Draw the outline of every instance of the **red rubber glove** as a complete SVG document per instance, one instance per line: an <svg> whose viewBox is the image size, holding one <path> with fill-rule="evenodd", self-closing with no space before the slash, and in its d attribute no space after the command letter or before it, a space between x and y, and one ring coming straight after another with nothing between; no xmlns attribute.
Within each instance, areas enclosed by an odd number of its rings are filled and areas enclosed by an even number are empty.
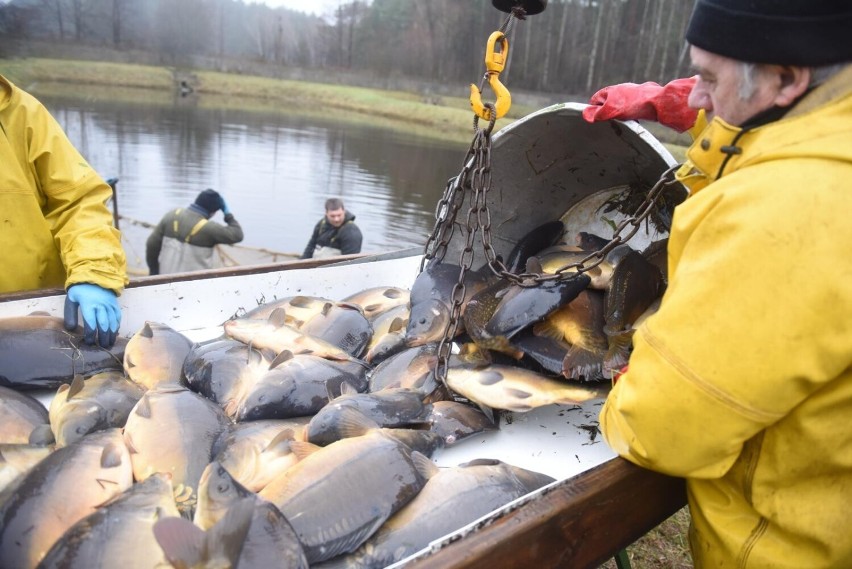
<svg viewBox="0 0 852 569"><path fill-rule="evenodd" d="M664 86L651 82L639 84L631 83L618 84L601 89L590 98L589 106L583 110L583 118L589 122L594 122L613 119L628 120L652 120L681 132L686 131L694 125L697 117L698 111L689 107L686 101L697 80L695 77L672 80Z"/></svg>

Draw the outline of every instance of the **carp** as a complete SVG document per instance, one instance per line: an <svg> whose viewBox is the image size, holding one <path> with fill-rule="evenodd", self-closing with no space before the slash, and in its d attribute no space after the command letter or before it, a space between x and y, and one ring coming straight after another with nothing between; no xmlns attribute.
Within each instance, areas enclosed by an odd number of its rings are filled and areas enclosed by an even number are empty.
<svg viewBox="0 0 852 569"><path fill-rule="evenodd" d="M554 478L540 473L513 466L497 460L479 459L451 468L440 469L430 462L423 465L428 474L428 480L419 494L383 524L381 528L354 553L322 565L325 569L379 569L399 561L426 547L432 542L461 528L527 494L554 482Z"/></svg>
<svg viewBox="0 0 852 569"><path fill-rule="evenodd" d="M303 549L292 527L280 511L272 504L259 498L255 494L239 484L222 465L215 461L207 466L202 476L199 491L199 504L194 520L195 525L204 530L209 530L226 517L231 508L247 500L254 505L246 535L234 567L265 569L271 567L284 567L290 569L307 569L308 565Z"/></svg>
<svg viewBox="0 0 852 569"><path fill-rule="evenodd" d="M179 332L164 324L146 321L142 328L131 337L125 349L123 363L124 371L130 379L150 389L160 383L181 383L184 361L192 348L193 342Z"/></svg>
<svg viewBox="0 0 852 569"><path fill-rule="evenodd" d="M421 466L417 466L414 456L422 456L394 438L384 435L378 428L363 436L342 439L325 447L316 447L307 443L292 443L306 448L307 456L277 477L259 493L261 497L275 504L290 522L305 550L309 563L317 563L355 550L365 541L392 515L417 495L426 481Z"/></svg>
<svg viewBox="0 0 852 569"><path fill-rule="evenodd" d="M76 375L71 383L60 386L50 404L49 416L57 447L62 447L77 441L87 434L96 431L112 428L123 428L131 411L145 391L144 387L126 378L119 372L104 372L95 375L84 381L82 376Z"/></svg>
<svg viewBox="0 0 852 569"><path fill-rule="evenodd" d="M54 451L53 445L13 444L0 444L0 505L13 492L18 481L38 463Z"/></svg>
<svg viewBox="0 0 852 569"><path fill-rule="evenodd" d="M282 419L312 415L328 404L330 393L339 394L342 383L348 383L358 391L364 391L367 386L365 375L366 371L360 366L337 361L333 361L309 354L293 355L286 352L279 356L278 364L263 375L246 395L235 415L237 421L250 421L264 419Z"/></svg>
<svg viewBox="0 0 852 569"><path fill-rule="evenodd" d="M112 370L122 371L126 339L119 337L109 350L96 345L88 345L84 342L82 327L70 332L64 330L64 319L40 314L33 314L28 316L0 319L0 385L20 390L37 389L56 389L63 383L69 383L77 373L86 377L100 372Z"/></svg>
<svg viewBox="0 0 852 569"><path fill-rule="evenodd" d="M37 565L56 541L74 524L94 512L99 505L129 489L134 481L129 453L117 428L89 434L79 441L54 451L33 467L18 484L16 492L0 506L0 566L12 568L31 568Z"/></svg>
<svg viewBox="0 0 852 569"><path fill-rule="evenodd" d="M174 503L173 490L169 476L165 474L156 474L130 488L101 506L93 513L71 526L51 548L38 567L42 569L64 569L70 567L88 568L103 567L118 567L130 569L149 569L166 566L168 562L153 534L153 526L160 519L180 515Z"/></svg>
<svg viewBox="0 0 852 569"><path fill-rule="evenodd" d="M196 345L185 358L183 373L189 388L218 404L229 417L234 417L248 394L269 369L270 361L263 353L237 340L224 339Z"/></svg>
<svg viewBox="0 0 852 569"><path fill-rule="evenodd" d="M7 387L0 386L0 444L49 444L54 442L53 434L50 428L48 410L35 398Z"/></svg>
<svg viewBox="0 0 852 569"><path fill-rule="evenodd" d="M497 430L499 426L495 421L480 410L470 405L454 401L437 401L432 404L432 411L427 417L431 431L439 435L447 446L453 445L458 442L471 436L487 431Z"/></svg>
<svg viewBox="0 0 852 569"><path fill-rule="evenodd" d="M297 329L316 315L320 313L326 304L335 302L327 298L298 295L287 297L267 303L261 304L252 310L239 317L243 319L268 320L272 313L278 309L286 315L285 323Z"/></svg>
<svg viewBox="0 0 852 569"><path fill-rule="evenodd" d="M327 303L320 312L300 327L300 332L322 340L340 348L354 357L360 357L373 336L373 329L370 322L359 307L355 305L342 303Z"/></svg>
<svg viewBox="0 0 852 569"><path fill-rule="evenodd" d="M299 459L291 450L290 443L296 440L304 440L304 429L311 417L301 417L284 420L260 420L232 425L220 435L213 447L213 457L241 484L253 492L258 492L278 474L296 463Z"/></svg>
<svg viewBox="0 0 852 569"><path fill-rule="evenodd" d="M408 306L410 298L410 291L406 289L397 287L383 287L372 287L346 297L342 299L342 303L348 303L357 305L361 307L365 316L372 321L379 316L392 309L399 306Z"/></svg>
<svg viewBox="0 0 852 569"><path fill-rule="evenodd" d="M536 324L533 328L534 334L565 342L570 345L559 371L564 377L575 380L596 381L603 379L603 360L608 347L608 341L604 329L604 292L590 289L581 292L575 299L552 314L545 320Z"/></svg>
<svg viewBox="0 0 852 569"><path fill-rule="evenodd" d="M312 417L305 430L305 440L315 445L324 446L342 438L348 422L342 420L347 416L346 411L353 409L372 424L381 427L401 427L415 425L424 425L431 410L431 405L423 402L424 394L418 390L406 388L390 388L372 393L345 392L338 397L332 400Z"/></svg>
<svg viewBox="0 0 852 569"><path fill-rule="evenodd" d="M627 364L632 345L633 324L663 293L665 286L664 280L659 268L650 262L639 252L632 250L619 261L616 266L611 280L605 294L604 331L608 338L608 347L603 364L604 370L618 370Z"/></svg>
<svg viewBox="0 0 852 569"><path fill-rule="evenodd" d="M212 458L212 447L217 438L230 425L230 420L216 404L182 386L163 384L145 392L130 413L124 429L124 439L131 453L132 468L135 479L141 481L158 472L169 473L172 477L179 508L182 512L191 512L196 502L198 484L203 470Z"/></svg>
<svg viewBox="0 0 852 569"><path fill-rule="evenodd" d="M259 350L270 350L277 355L285 351L295 354L310 354L332 360L361 362L344 350L335 345L300 331L284 323L286 318L284 312L280 309L276 309L266 321L247 319L236 319L225 322L224 327L225 335Z"/></svg>
<svg viewBox="0 0 852 569"><path fill-rule="evenodd" d="M494 409L524 412L546 405L556 404L575 405L593 399L606 396L604 391L574 385L552 379L532 371L517 367L500 365L491 365L480 368L452 367L448 370L447 384L453 391L482 406Z"/></svg>

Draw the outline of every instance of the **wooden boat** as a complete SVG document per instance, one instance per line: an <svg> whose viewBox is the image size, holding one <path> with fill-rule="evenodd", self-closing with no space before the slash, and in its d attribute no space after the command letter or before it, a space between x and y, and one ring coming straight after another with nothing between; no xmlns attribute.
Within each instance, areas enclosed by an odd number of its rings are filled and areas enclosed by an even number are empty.
<svg viewBox="0 0 852 569"><path fill-rule="evenodd" d="M455 465L476 458L494 458L553 476L556 482L526 496L437 541L425 549L393 566L419 569L477 567L595 568L685 505L684 481L640 469L615 456L596 433L597 417L602 399L574 407L547 406L527 413L503 415L499 431L488 433L439 452L435 458L438 465ZM666 150L636 123L587 124L578 117L582 106L566 104L550 107L518 121L494 135L492 159L494 187L491 199L496 251L504 256L529 229L560 216L575 229L600 233L606 222L600 219L600 197L634 183L650 187L674 161ZM363 255L242 267L135 279L120 298L123 311L121 334L129 337L148 320L165 323L198 342L219 336L222 322L267 301L298 294L338 299L368 287L384 285L410 288L418 272L422 252L416 249L380 255ZM40 311L62 315L64 291L52 290L0 296L0 318ZM447 259L454 262L461 247L453 241Z"/></svg>

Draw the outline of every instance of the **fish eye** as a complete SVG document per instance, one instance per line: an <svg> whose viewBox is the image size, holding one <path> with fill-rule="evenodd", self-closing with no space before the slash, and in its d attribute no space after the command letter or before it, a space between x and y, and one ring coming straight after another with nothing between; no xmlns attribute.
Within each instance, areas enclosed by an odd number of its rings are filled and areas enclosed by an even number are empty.
<svg viewBox="0 0 852 569"><path fill-rule="evenodd" d="M222 483L217 486L217 490L221 493L225 493L230 489L230 485L225 483Z"/></svg>
<svg viewBox="0 0 852 569"><path fill-rule="evenodd" d="M417 322L422 325L422 324L426 324L427 320L425 317L423 317Z"/></svg>

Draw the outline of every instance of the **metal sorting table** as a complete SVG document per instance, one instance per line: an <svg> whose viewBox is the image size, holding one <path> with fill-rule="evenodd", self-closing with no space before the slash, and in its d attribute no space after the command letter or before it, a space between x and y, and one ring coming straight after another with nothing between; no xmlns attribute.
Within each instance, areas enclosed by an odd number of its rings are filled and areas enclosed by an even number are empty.
<svg viewBox="0 0 852 569"><path fill-rule="evenodd" d="M597 419L602 400L594 400L579 406L549 406L528 412L503 415L500 430L470 438L436 453L434 460L438 466L453 466L478 458L493 458L553 476L558 481L522 498L437 541L424 550L392 566L420 569L458 567L596 567L685 505L684 481L643 470L615 456L596 431ZM377 256L352 256L349 261L329 264L319 261L209 271L166 277L148 277L135 280L119 299L123 312L120 334L129 338L149 320L166 324L199 342L220 336L222 322L259 304L292 295L320 296L334 300L373 286L410 287L419 271L420 256L409 253ZM43 310L57 317L63 314L64 296L63 291L41 291L0 296L0 318L24 315ZM43 403L49 403L52 393L36 394Z"/></svg>

